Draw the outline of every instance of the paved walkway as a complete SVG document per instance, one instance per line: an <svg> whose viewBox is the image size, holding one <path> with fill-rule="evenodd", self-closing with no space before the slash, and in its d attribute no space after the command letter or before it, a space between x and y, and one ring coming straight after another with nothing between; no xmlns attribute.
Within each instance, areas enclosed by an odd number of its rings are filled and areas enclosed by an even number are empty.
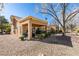
<svg viewBox="0 0 79 59"><path fill-rule="evenodd" d="M13 55L11 56L18 55L16 56L20 55L22 56L26 55L24 56L33 55L37 55L35 56L42 55L79 55L79 37L73 34L73 35L68 34L71 36L71 42L73 46L73 47L62 44L58 43L60 44L56 44L55 42L55 44L51 42L50 41L50 40L54 40L56 38L51 37L47 39L46 38L47 42L43 41L22 41L15 36L9 35L0 35L0 55L5 55L3 56L11 55L9 56Z"/></svg>

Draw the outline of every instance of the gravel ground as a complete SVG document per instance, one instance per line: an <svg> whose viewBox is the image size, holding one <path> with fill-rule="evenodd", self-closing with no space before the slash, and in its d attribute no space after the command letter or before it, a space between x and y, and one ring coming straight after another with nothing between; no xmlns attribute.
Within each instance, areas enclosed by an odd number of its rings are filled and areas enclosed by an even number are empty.
<svg viewBox="0 0 79 59"><path fill-rule="evenodd" d="M79 37L74 34L67 34L71 37L71 41L67 41L69 42L67 44L66 40L62 41L60 40L56 37L51 36L51 37L46 39L42 41L22 41L15 36L13 35L0 35L0 55L5 56L43 56L41 55L48 56L65 56L69 55L67 56L79 55ZM66 42L66 44L62 43L60 42ZM69 44L70 42L72 44L72 46ZM54 39L56 42L53 42ZM63 40L65 38L61 39ZM55 40L58 39L58 40L59 41ZM60 43L57 43L58 42Z"/></svg>

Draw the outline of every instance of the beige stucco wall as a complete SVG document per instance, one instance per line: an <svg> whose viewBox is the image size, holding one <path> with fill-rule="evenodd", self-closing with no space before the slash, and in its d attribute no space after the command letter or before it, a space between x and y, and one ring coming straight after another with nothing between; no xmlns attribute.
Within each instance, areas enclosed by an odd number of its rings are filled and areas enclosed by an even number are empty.
<svg viewBox="0 0 79 59"><path fill-rule="evenodd" d="M47 22L42 21L44 22L38 20L34 20L28 19L22 22L17 20L17 21L16 25L17 23L16 28L17 26L16 30L16 34L19 38L22 34L22 33L28 31L28 39L31 39L32 37L32 28L35 27L39 27L43 26L46 27L47 26ZM11 33L13 34L14 27L15 26L11 25ZM12 19L13 19L13 18L12 17Z"/></svg>

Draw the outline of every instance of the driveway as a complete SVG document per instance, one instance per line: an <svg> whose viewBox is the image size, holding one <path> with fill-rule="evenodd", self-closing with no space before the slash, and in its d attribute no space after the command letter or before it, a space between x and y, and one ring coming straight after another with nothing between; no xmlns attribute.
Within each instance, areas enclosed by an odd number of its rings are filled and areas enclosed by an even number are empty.
<svg viewBox="0 0 79 59"><path fill-rule="evenodd" d="M53 42L54 39L58 39L56 38L58 37L52 36L51 37L41 41L21 41L20 39L13 35L0 35L0 55L7 56L20 56L18 55L23 56L30 56L28 55L32 56L45 55L51 56L56 55L79 55L79 37L74 34L69 34L67 35L71 37L71 39L72 40L68 41L68 45L70 41L71 45L72 43L72 46L67 45L63 43L60 43L66 41L67 40L63 40L64 38L62 40L64 41L59 42L60 40L59 41L55 40L57 42ZM58 41L59 43L57 43Z"/></svg>

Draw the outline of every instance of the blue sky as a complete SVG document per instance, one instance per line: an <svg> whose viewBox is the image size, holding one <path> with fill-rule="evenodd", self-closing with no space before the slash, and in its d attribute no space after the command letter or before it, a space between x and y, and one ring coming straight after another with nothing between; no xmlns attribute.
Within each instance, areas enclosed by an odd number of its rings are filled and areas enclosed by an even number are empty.
<svg viewBox="0 0 79 59"><path fill-rule="evenodd" d="M33 16L38 18L41 19L46 19L44 18L48 16L45 16L40 13L35 12L35 7L36 5L40 6L40 4L36 4L32 3L28 4L30 3L9 3L5 4L4 12L1 14L4 15L10 22L10 16L13 15L21 17L29 16Z"/></svg>
<svg viewBox="0 0 79 59"><path fill-rule="evenodd" d="M10 16L13 15L21 17L29 16L33 16L38 18L41 19L45 19L46 16L48 19L49 24L50 23L55 21L53 20L52 19L50 16L41 14L42 13L37 13L35 12L35 8L37 5L40 10L40 5L42 4L29 3L7 3L6 5L5 3L4 13L1 14L4 15L6 18L7 19L10 21ZM69 9L72 10L77 7L79 7L79 4L71 4Z"/></svg>

